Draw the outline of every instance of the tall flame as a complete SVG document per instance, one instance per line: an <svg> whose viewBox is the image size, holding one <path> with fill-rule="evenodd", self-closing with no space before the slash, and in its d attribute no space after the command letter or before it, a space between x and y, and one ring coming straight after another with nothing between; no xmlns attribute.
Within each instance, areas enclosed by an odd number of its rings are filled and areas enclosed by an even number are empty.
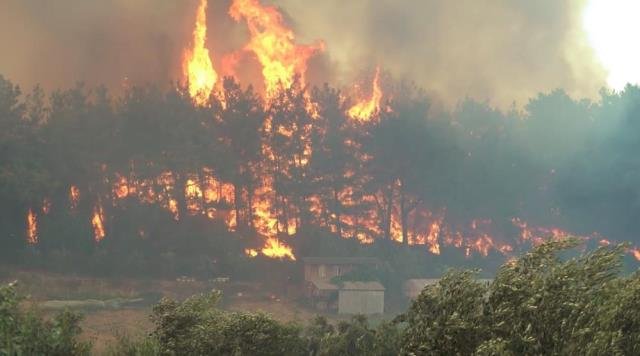
<svg viewBox="0 0 640 356"><path fill-rule="evenodd" d="M245 46L245 50L253 52L262 66L262 73L264 77L266 93L268 97L277 91L280 87L289 88L293 83L296 75L300 75L301 84L304 85L308 59L318 52L324 50L324 43L320 42L310 45L297 45L292 30L285 25L282 16L275 7L261 5L258 0L234 0L229 11L230 16L237 21L245 18L251 37L249 43Z"/></svg>
<svg viewBox="0 0 640 356"><path fill-rule="evenodd" d="M218 79L218 75L214 69L212 63L208 50L205 46L207 29L206 18L207 0L201 0L197 12L195 27L193 34L193 48L185 50L183 62L183 70L185 78L188 79L189 93L194 102L199 105L205 105Z"/></svg>
<svg viewBox="0 0 640 356"><path fill-rule="evenodd" d="M363 122L369 121L370 119L380 111L380 103L382 99L382 92L379 81L380 79L380 67L378 66L376 70L375 76L373 82L373 89L371 97L356 104L348 110L348 116L356 120Z"/></svg>
<svg viewBox="0 0 640 356"><path fill-rule="evenodd" d="M276 238L269 238L266 242L265 248L264 246L261 251L265 256L272 258L278 258L282 259L287 258L295 261L296 259L292 251L291 247L287 246Z"/></svg>
<svg viewBox="0 0 640 356"><path fill-rule="evenodd" d="M29 209L27 217L27 242L32 245L33 245L37 244L38 240L37 222L37 218L35 214L32 210L33 209Z"/></svg>
<svg viewBox="0 0 640 356"><path fill-rule="evenodd" d="M102 205L99 201L94 208L91 222L94 230L94 241L98 242L102 241L106 235L104 227L104 214Z"/></svg>

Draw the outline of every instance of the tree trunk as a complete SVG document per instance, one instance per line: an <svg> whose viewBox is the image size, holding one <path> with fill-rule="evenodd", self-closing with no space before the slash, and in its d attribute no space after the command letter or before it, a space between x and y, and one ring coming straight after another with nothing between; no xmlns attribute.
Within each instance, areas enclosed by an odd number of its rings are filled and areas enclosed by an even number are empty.
<svg viewBox="0 0 640 356"><path fill-rule="evenodd" d="M244 220L241 213L242 209L242 189L241 184L236 181L234 184L234 206L236 218L236 227L239 232L245 227Z"/></svg>
<svg viewBox="0 0 640 356"><path fill-rule="evenodd" d="M338 191L339 190L334 187L333 191L334 205L334 210L336 218L335 224L336 228L337 236L342 237L341 211L341 203L339 199L339 195Z"/></svg>
<svg viewBox="0 0 640 356"><path fill-rule="evenodd" d="M400 211L401 217L402 239L402 243L407 246L408 242L409 235L408 237L408 210L406 206L405 195L405 191L404 184L402 180L400 180Z"/></svg>
<svg viewBox="0 0 640 356"><path fill-rule="evenodd" d="M385 222L384 231L384 236L386 240L391 240L391 223L392 219L393 201L393 187L387 188L386 197L386 204L385 215L384 224Z"/></svg>

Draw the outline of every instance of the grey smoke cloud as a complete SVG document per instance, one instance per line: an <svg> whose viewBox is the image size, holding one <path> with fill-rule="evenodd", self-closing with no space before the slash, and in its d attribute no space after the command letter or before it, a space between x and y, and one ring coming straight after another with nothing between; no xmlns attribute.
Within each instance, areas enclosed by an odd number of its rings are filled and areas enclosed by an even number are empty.
<svg viewBox="0 0 640 356"><path fill-rule="evenodd" d="M359 69L379 63L397 77L411 80L450 103L466 96L489 101L505 108L515 100L521 105L538 92L563 88L575 97L594 97L605 83L606 73L596 60L582 29L581 18L585 0L494 0L488 1L466 0L430 0L408 1L382 0L329 0L318 2L291 0L280 0L281 4L297 22L305 38L323 37L328 42L332 59L339 63L343 78L347 79Z"/></svg>

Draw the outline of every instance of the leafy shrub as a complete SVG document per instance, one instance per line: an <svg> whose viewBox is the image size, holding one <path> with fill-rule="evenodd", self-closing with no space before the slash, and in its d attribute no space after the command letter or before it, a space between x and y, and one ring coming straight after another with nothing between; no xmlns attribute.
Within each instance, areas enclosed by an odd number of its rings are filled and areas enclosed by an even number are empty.
<svg viewBox="0 0 640 356"><path fill-rule="evenodd" d="M364 315L355 316L349 321L341 321L335 327L328 323L324 317L317 317L306 329L306 335L308 342L308 354L317 355L396 355L399 349L399 331L397 327L391 323L383 322L375 329L370 326L368 320Z"/></svg>
<svg viewBox="0 0 640 356"><path fill-rule="evenodd" d="M163 299L153 310L153 319L156 325L153 335L159 342L161 352L167 354L247 355L294 355L303 354L304 345L300 336L300 329L297 325L280 323L268 316L260 313L242 313L221 311L215 307L221 297L219 293L195 296L182 303L167 299Z"/></svg>
<svg viewBox="0 0 640 356"><path fill-rule="evenodd" d="M578 246L579 242L572 238L540 245L520 258L504 264L498 272L494 281L487 286L474 282L472 271L457 271L448 273L437 285L427 287L404 315L397 319L407 325L402 340L401 353L409 354L492 355L518 355L525 354L548 355L598 355L607 354L635 355L640 353L640 280L638 273L628 277L620 276L621 259L624 247L600 248L590 253L568 259L559 258L559 253Z"/></svg>
<svg viewBox="0 0 640 356"><path fill-rule="evenodd" d="M620 269L624 246L603 248L572 258L560 257L579 243L576 239L568 239L542 244L520 258L504 263L492 283L486 284L475 281L475 271L451 270L435 285L426 287L407 311L392 322L383 322L374 327L363 315L334 325L319 316L304 328L294 324L282 324L264 314L227 312L217 309L220 294L215 293L193 297L181 303L164 299L154 309L155 332L147 339L137 343L124 343L119 354L130 355L172 354L249 355L440 355L640 355L640 273L622 277Z"/></svg>
<svg viewBox="0 0 640 356"><path fill-rule="evenodd" d="M32 309L25 310L20 304L21 300L13 284L5 286L0 286L0 355L84 355L89 353L90 344L77 341L77 337L81 330L79 326L80 315L66 311L58 314L50 320L45 320Z"/></svg>

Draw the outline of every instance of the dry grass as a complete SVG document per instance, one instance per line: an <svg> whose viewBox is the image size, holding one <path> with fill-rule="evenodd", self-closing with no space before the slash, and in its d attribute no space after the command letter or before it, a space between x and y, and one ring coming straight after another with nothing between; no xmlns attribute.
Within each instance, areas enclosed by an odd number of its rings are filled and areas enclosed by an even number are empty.
<svg viewBox="0 0 640 356"><path fill-rule="evenodd" d="M92 354L102 354L108 349L109 345L117 342L119 336L127 335L133 339L147 335L152 329L153 325L149 319L150 309L145 307L144 309L127 309L98 311L85 314L85 317L81 324L82 330L81 339L85 341L91 341L93 344Z"/></svg>

